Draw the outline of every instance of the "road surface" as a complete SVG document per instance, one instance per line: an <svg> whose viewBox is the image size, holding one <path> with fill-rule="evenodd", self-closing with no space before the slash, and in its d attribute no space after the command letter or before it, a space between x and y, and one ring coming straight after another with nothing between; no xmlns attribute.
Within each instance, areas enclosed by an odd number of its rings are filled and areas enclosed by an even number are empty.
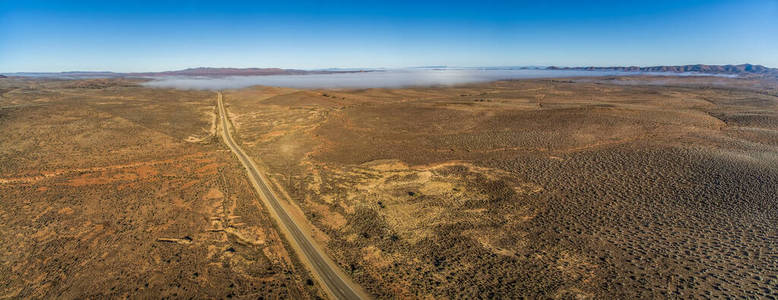
<svg viewBox="0 0 778 300"><path fill-rule="evenodd" d="M221 128L221 133L225 142L247 170L249 178L260 197L278 223L287 239L297 253L304 261L314 275L330 296L337 299L364 299L368 298L364 292L352 282L347 277L321 249L317 247L311 237L303 231L295 221L287 212L270 188L267 180L258 170L252 160L234 140L231 134L229 123L221 92L217 92L217 97Z"/></svg>

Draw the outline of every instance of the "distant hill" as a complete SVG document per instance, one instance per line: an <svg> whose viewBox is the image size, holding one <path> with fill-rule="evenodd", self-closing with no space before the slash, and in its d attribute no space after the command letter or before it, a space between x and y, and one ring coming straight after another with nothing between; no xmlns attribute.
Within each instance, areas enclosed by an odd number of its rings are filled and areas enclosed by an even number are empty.
<svg viewBox="0 0 778 300"><path fill-rule="evenodd" d="M6 78L8 77L4 75L0 75L0 78Z"/></svg>
<svg viewBox="0 0 778 300"><path fill-rule="evenodd" d="M298 75L314 73L331 73L335 71L309 71L292 69L270 68L218 68L201 67L197 68L191 68L182 70L158 72L136 73L127 73L136 76L246 76L269 75Z"/></svg>
<svg viewBox="0 0 778 300"><path fill-rule="evenodd" d="M755 75L778 76L778 69L774 68L770 68L760 65L745 64L735 65L711 65L697 64L695 65L671 66L656 66L646 67L628 66L606 67L550 67L546 69L555 70L578 70L601 71L645 72L661 72L684 73L693 72L697 73L716 74L751 75Z"/></svg>
<svg viewBox="0 0 778 300"><path fill-rule="evenodd" d="M97 72L85 71L53 72L32 72L6 73L15 76L42 77L79 78L108 78L131 77L181 76L250 76L273 75L294 75L319 74L361 72L362 71L344 70L321 70L313 71L293 69L269 68L221 68L199 67L173 71L151 72L121 73L102 71Z"/></svg>

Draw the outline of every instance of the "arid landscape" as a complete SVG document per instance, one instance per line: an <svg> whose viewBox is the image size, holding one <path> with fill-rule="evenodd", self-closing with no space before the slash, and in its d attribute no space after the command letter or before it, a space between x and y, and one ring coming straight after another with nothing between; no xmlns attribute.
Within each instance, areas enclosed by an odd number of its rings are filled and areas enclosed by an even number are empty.
<svg viewBox="0 0 778 300"><path fill-rule="evenodd" d="M224 93L229 111L246 149L270 168L270 176L284 188L322 235L320 240L348 273L378 298L407 298L510 297L553 298L778 297L778 222L778 147L778 91L774 81L704 77L616 77L598 78L510 81L456 87L348 90L296 90L260 87Z"/></svg>
<svg viewBox="0 0 778 300"><path fill-rule="evenodd" d="M374 298L686 298L731 297L778 298L778 83L771 77L618 76L516 80L452 86L383 89L298 89L260 86L221 92L234 138L255 162L291 215L305 223L304 229L346 275ZM295 299L328 297L319 282L280 232L279 225L254 191L242 165L220 138L216 92L143 87L139 79L58 80L12 77L0 79L0 229L0 298L282 298Z"/></svg>
<svg viewBox="0 0 778 300"><path fill-rule="evenodd" d="M319 294L307 272L289 251L253 192L240 165L215 135L215 93L141 88L134 80L106 79L76 81L16 79L0 80L0 204L0 299L30 298L172 298L252 298L273 296L294 299L315 297Z"/></svg>
<svg viewBox="0 0 778 300"><path fill-rule="evenodd" d="M778 54L778 0L632 1L170 1L27 0L0 2L0 299L333 299L778 299Z"/></svg>

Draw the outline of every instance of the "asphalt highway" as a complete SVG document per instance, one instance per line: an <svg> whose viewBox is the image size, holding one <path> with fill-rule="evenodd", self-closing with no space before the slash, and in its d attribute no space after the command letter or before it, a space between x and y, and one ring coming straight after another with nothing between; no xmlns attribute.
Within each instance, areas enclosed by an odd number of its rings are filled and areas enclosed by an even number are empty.
<svg viewBox="0 0 778 300"><path fill-rule="evenodd" d="M224 106L222 92L217 92L218 109L221 122L221 133L226 144L238 158L247 171L249 178L260 197L278 223L287 239L297 253L304 261L319 282L326 290L329 295L337 299L367 299L366 295L338 269L337 265L318 247L309 235L305 233L295 221L287 212L270 188L267 180L258 170L252 160L234 140L231 133L229 120Z"/></svg>

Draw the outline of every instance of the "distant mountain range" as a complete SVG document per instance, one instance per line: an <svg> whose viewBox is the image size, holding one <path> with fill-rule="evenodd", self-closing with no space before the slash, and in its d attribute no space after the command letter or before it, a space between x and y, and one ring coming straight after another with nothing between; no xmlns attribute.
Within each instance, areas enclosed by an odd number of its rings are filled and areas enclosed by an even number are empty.
<svg viewBox="0 0 778 300"><path fill-rule="evenodd" d="M200 76L207 77L240 76L283 75L298 75L365 72L378 71L384 69L333 69L309 70L270 68L222 68L200 67L173 71L124 73L110 72L75 71L67 72L25 72L0 74L0 78L7 76L72 78L104 78L137 77L182 76ZM742 76L763 76L778 77L778 69L766 67L761 65L744 64L736 65L710 65L698 64L696 65L639 67L635 66L590 67L538 67L534 66L526 67L501 67L465 68L466 69L491 70L516 70L527 69L534 70L539 69L556 70L611 71L632 72L681 73L728 74ZM423 66L414 69L448 69L451 67L441 66Z"/></svg>
<svg viewBox="0 0 778 300"><path fill-rule="evenodd" d="M144 72L122 73L103 71L94 72L90 71L49 72L31 72L7 73L7 75L16 76L42 77L89 78L138 77L177 76L211 76L215 77L226 76L249 76L272 75L294 75L317 74L344 73L361 72L357 70L315 70L311 71L307 70L272 68L221 68L199 67L173 71L153 72Z"/></svg>
<svg viewBox="0 0 778 300"><path fill-rule="evenodd" d="M736 65L711 65L697 64L695 65L669 66L655 66L647 67L627 66L605 67L548 67L549 70L576 70L599 71L612 71L635 72L658 72L681 73L694 73L717 74L748 75L778 76L778 69L766 67L761 65L744 64Z"/></svg>
<svg viewBox="0 0 778 300"><path fill-rule="evenodd" d="M191 68L182 70L158 72L136 73L130 73L128 74L139 76L246 76L269 75L299 75L315 73L332 73L328 72L309 71L293 69L269 68L220 68L200 67L198 68Z"/></svg>

